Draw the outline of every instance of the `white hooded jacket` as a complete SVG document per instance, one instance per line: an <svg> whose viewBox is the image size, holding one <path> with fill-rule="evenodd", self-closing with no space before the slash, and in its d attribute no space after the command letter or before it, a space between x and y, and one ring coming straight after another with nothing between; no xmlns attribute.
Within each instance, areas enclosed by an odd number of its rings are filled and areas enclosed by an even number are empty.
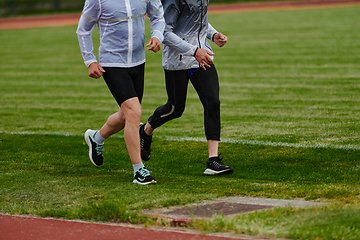
<svg viewBox="0 0 360 240"><path fill-rule="evenodd" d="M100 35L99 60L99 64L104 67L135 67L145 62L145 13L150 18L151 26L151 37L157 37L162 43L165 24L163 16L163 9L160 0L86 0L78 26L76 33L77 33L81 52L86 66L89 66L92 62L98 62L93 52L92 32L97 24Z"/></svg>

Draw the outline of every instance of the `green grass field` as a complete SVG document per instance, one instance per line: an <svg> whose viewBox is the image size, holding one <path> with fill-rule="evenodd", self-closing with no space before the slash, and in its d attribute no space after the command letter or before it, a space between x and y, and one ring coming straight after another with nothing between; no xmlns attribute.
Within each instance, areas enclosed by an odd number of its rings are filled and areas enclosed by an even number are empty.
<svg viewBox="0 0 360 240"><path fill-rule="evenodd" d="M220 216L191 225L200 232L223 231L267 237L295 239L360 239L360 43L360 6L324 9L252 12L210 15L209 19L213 26L228 36L228 44L223 48L213 47L221 86L222 143L219 150L224 158L224 162L234 167L235 173L228 176L207 177L202 174L206 163L207 151L203 129L202 107L193 88L189 86L187 107L182 117L168 123L156 130L153 144L152 159L146 164L159 183L153 186L138 186L132 183L133 172L121 132L107 140L105 148L105 164L100 168L94 167L88 159L87 146L82 138L87 128L99 129L109 115L117 110L117 106L102 79L96 80L89 78L79 50L76 34L76 26L0 31L1 69L0 86L0 182L0 213L29 214L96 221L122 221L136 223L156 224L155 220L136 214L144 208L180 205L227 196L252 196L291 199L301 199L332 203L326 206L301 209L276 209L224 218ZM142 106L144 123L157 106L166 102L164 75L161 66L161 54L148 53L147 58L145 92ZM99 34L93 33L96 40Z"/></svg>

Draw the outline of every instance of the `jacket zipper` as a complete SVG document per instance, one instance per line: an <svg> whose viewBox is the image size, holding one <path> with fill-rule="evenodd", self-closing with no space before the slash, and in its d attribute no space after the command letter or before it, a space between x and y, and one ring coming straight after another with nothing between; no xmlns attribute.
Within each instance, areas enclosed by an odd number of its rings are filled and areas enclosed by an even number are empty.
<svg viewBox="0 0 360 240"><path fill-rule="evenodd" d="M200 26L198 34L198 38L199 48L201 48L200 34L202 29L203 15L203 0L199 0L201 1L200 8L201 12L200 25Z"/></svg>

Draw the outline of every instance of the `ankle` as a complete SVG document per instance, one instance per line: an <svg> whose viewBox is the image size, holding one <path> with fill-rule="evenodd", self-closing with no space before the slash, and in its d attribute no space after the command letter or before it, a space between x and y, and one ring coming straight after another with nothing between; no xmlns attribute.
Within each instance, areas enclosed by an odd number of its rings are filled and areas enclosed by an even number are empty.
<svg viewBox="0 0 360 240"><path fill-rule="evenodd" d="M144 131L146 135L151 137L153 134L154 130L149 123L150 122L147 122L144 127Z"/></svg>
<svg viewBox="0 0 360 240"><path fill-rule="evenodd" d="M93 138L97 144L102 145L103 145L105 140L107 139L105 138L101 135L100 131L96 131L96 132L93 137Z"/></svg>
<svg viewBox="0 0 360 240"><path fill-rule="evenodd" d="M220 159L221 161L222 157L221 159L220 156L222 154L217 154L219 155L209 155L209 160L214 159Z"/></svg>
<svg viewBox="0 0 360 240"><path fill-rule="evenodd" d="M134 174L142 168L144 167L144 165L141 161L140 163L134 164L133 163Z"/></svg>

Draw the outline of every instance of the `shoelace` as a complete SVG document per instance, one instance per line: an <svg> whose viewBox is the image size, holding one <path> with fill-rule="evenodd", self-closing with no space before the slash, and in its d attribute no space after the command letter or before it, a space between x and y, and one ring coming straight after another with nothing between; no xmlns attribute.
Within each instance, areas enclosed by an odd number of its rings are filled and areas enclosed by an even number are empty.
<svg viewBox="0 0 360 240"><path fill-rule="evenodd" d="M223 158L220 157L221 153L218 155L218 158L214 159L214 161L220 164L224 165L222 162Z"/></svg>
<svg viewBox="0 0 360 240"><path fill-rule="evenodd" d="M95 149L97 153L98 156L102 155L102 151L104 150L104 146L103 144L101 145L96 142L94 138L95 134L99 131L96 131L92 137L91 138L91 139L96 145Z"/></svg>
<svg viewBox="0 0 360 240"><path fill-rule="evenodd" d="M102 152L104 149L103 145L98 145L97 143L97 146L95 148L97 152L97 155L102 155Z"/></svg>
<svg viewBox="0 0 360 240"><path fill-rule="evenodd" d="M217 158L213 159L214 160L210 163L210 167L211 166L215 169L221 169L222 167L226 167L226 165L222 163L222 159L224 158L220 158L220 154L221 155L220 153Z"/></svg>
<svg viewBox="0 0 360 240"><path fill-rule="evenodd" d="M221 161L215 160L210 164L214 169L220 169L225 166Z"/></svg>
<svg viewBox="0 0 360 240"><path fill-rule="evenodd" d="M138 171L141 176L146 177L150 175L150 171L144 168L142 168Z"/></svg>
<svg viewBox="0 0 360 240"><path fill-rule="evenodd" d="M146 150L148 150L150 148L151 144L151 140L149 139L145 140L147 139L140 138L140 143L141 149Z"/></svg>
<svg viewBox="0 0 360 240"><path fill-rule="evenodd" d="M144 139L140 138L140 143L141 149L144 149L144 146L145 142L144 144L145 140Z"/></svg>

